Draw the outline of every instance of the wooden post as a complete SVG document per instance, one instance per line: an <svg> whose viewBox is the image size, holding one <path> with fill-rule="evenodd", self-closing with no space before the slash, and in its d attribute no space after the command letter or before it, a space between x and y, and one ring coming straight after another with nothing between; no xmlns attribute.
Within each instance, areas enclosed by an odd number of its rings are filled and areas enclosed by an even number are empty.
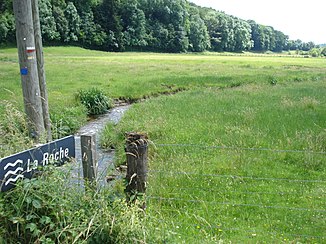
<svg viewBox="0 0 326 244"><path fill-rule="evenodd" d="M96 174L97 166L96 147L95 134L91 134L93 135L81 135L81 149L82 159L83 173L85 185L85 190L87 187L96 188L96 178L97 172Z"/></svg>
<svg viewBox="0 0 326 244"><path fill-rule="evenodd" d="M39 79L39 83L41 98L43 114L43 117L45 129L47 133L47 140L48 142L52 140L51 126L49 110L48 101L48 95L46 85L46 79L44 65L44 61L43 48L41 30L39 15L39 7L38 0L32 0L32 11L34 30L35 43L37 60L38 75Z"/></svg>
<svg viewBox="0 0 326 244"><path fill-rule="evenodd" d="M143 134L135 133L131 132L126 134L126 147L127 169L127 173L126 177L128 184L126 188L127 198L128 202L136 200L137 196L142 195L146 192L147 173L148 169L147 164L148 158L147 160L148 152L148 140L147 136Z"/></svg>
<svg viewBox="0 0 326 244"><path fill-rule="evenodd" d="M45 132L42 105L39 84L36 56L33 22L31 0L13 0L13 4L16 26L16 35L21 77L23 94L25 111L27 115L28 123L31 136L38 142L40 138Z"/></svg>

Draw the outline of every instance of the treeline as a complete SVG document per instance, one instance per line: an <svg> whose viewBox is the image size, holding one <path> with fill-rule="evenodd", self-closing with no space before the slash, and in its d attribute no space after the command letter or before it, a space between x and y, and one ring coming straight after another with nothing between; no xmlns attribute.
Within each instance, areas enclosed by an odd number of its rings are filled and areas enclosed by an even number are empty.
<svg viewBox="0 0 326 244"><path fill-rule="evenodd" d="M285 50L299 50L308 51L316 46L313 42L305 43L299 40L291 41L288 36L272 27L259 24L252 20L246 21L210 8L203 8L184 0L48 0L39 0L40 16L44 43L62 45L62 44L79 45L88 48L110 51L139 50L146 50L166 52L200 52L208 50L213 51L222 51L239 52L248 50L259 51L272 51L279 52ZM1 0L0 5L0 43L15 43L15 33L14 18L12 8L12 0Z"/></svg>

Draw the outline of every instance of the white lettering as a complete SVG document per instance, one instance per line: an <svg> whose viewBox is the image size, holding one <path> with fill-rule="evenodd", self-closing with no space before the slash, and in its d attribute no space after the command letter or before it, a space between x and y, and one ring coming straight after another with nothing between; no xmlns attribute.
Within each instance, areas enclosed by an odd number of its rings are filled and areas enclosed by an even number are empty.
<svg viewBox="0 0 326 244"><path fill-rule="evenodd" d="M43 158L42 163L43 161L43 166L47 165L49 162L49 153L45 153L43 154Z"/></svg>
<svg viewBox="0 0 326 244"><path fill-rule="evenodd" d="M38 165L38 160L34 160L32 163L30 159L28 159L27 164L27 172L30 172L37 169Z"/></svg>
<svg viewBox="0 0 326 244"><path fill-rule="evenodd" d="M59 155L60 157L60 153L57 151L56 153L55 151L54 157L55 161L58 161L60 159Z"/></svg>
<svg viewBox="0 0 326 244"><path fill-rule="evenodd" d="M32 170L30 163L30 159L28 159L27 164L27 172L31 172Z"/></svg>
<svg viewBox="0 0 326 244"><path fill-rule="evenodd" d="M43 158L42 163L43 161L43 166L56 162L64 160L69 158L69 148L64 148L60 147L58 151L55 150L50 153L47 152L43 154Z"/></svg>
<svg viewBox="0 0 326 244"><path fill-rule="evenodd" d="M37 169L38 165L38 160L34 160L33 164L32 165L32 169L35 170Z"/></svg>
<svg viewBox="0 0 326 244"><path fill-rule="evenodd" d="M62 148L61 146L59 152L60 150L60 160L64 158L64 150Z"/></svg>
<svg viewBox="0 0 326 244"><path fill-rule="evenodd" d="M54 154L50 154L49 157L49 163L53 163L54 161Z"/></svg>
<svg viewBox="0 0 326 244"><path fill-rule="evenodd" d="M68 159L69 153L69 148L66 148L65 151L64 155L66 159L67 157Z"/></svg>

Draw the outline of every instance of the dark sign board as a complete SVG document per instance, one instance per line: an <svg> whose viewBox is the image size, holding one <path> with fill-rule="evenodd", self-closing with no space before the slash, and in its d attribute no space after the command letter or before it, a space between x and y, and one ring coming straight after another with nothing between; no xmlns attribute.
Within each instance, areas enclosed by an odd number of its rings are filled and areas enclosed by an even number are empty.
<svg viewBox="0 0 326 244"><path fill-rule="evenodd" d="M61 165L75 157L75 140L73 135L68 137L64 138L20 153L10 156L6 158L0 159L0 191L7 191L15 186L15 184L19 179L28 178L30 179L40 166L45 166L49 164Z"/></svg>

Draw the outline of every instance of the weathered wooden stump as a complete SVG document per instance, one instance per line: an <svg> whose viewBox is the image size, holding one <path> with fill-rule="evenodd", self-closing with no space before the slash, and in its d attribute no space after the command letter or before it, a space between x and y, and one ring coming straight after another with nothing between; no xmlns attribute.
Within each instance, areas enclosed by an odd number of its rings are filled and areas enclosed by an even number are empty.
<svg viewBox="0 0 326 244"><path fill-rule="evenodd" d="M148 140L147 135L139 133L129 132L131 133L126 133L126 149L125 147L127 162L127 176L126 174L127 185L126 189L127 199L128 202L135 202L138 197L144 195L146 191L147 175L148 168L147 164L148 160Z"/></svg>

